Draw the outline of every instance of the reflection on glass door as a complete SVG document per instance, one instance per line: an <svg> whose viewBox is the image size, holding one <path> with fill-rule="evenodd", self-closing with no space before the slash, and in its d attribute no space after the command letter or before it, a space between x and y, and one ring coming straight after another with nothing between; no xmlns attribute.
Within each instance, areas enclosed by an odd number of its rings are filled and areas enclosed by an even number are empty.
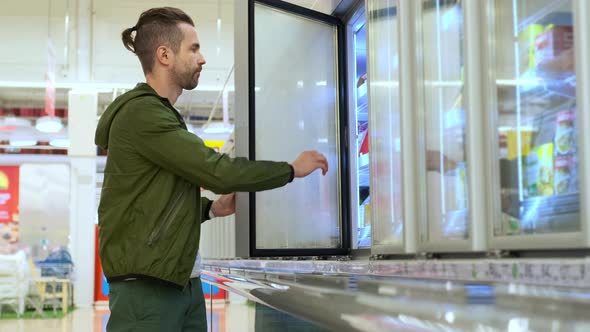
<svg viewBox="0 0 590 332"><path fill-rule="evenodd" d="M495 220L494 236L575 232L580 230L577 139L576 78L574 67L574 31L571 0L496 0L493 4L492 34L493 52L492 60L495 68L498 128L496 132L499 138L500 195L501 217Z"/></svg>
<svg viewBox="0 0 590 332"><path fill-rule="evenodd" d="M422 69L423 77L423 91L425 147L426 163L427 223L422 225L420 241L431 243L443 240L465 240L469 237L468 216L468 180L466 163L464 93L463 9L460 0L426 0L421 2L421 40L423 59Z"/></svg>
<svg viewBox="0 0 590 332"><path fill-rule="evenodd" d="M380 246L384 247L401 246L403 242L403 229L402 196L400 121L401 123L399 73L399 36L398 1L367 1L367 28L369 64L368 78L370 110L369 118L370 128L370 141L371 199L373 234L373 248Z"/></svg>

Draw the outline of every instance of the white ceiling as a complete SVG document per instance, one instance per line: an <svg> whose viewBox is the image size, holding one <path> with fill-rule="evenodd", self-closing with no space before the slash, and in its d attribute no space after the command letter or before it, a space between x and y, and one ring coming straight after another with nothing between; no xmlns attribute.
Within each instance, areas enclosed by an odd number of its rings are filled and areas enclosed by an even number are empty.
<svg viewBox="0 0 590 332"><path fill-rule="evenodd" d="M185 91L176 105L184 114L207 118L230 71L234 59L233 38L234 2L243 0L176 0L172 1L140 0L92 0L90 65L92 81L104 87L99 94L99 115L115 97L144 79L137 58L123 47L120 36L122 30L135 24L141 12L148 8L163 6L171 6L181 8L193 18L207 62L202 73L199 87L193 91ZM77 0L21 0L17 1L3 1L0 17L0 39L8 46L0 54L0 107L7 108L28 107L43 108L45 96L45 75L47 71L48 43L49 38L55 50L56 70L56 108L67 108L67 94L70 87L77 84L78 52L77 45L78 33ZM331 13L341 0L288 0L288 2L325 13ZM233 119L233 76L228 82L229 90L230 119ZM221 117L221 102L215 117ZM203 121L193 121L197 125Z"/></svg>
<svg viewBox="0 0 590 332"><path fill-rule="evenodd" d="M196 91L188 92L179 100L178 106L185 109L190 104L193 111L207 113L211 108L233 64L233 0L200 0L196 1L178 0L172 2L129 0L101 0L92 2L91 77L93 82L128 88L144 80L139 62L135 56L123 47L120 36L122 30L135 24L140 13L145 9L164 5L182 8L194 19L207 63L201 76L200 86ZM44 84L47 67L47 39L51 39L55 49L56 66L56 84L60 86L76 84L78 24L76 14L76 0L20 0L3 3L0 13L0 39L11 47L0 53L0 107L41 107L44 102ZM57 89L57 107L67 107L67 89ZM101 104L107 104L112 98L112 91L101 96ZM66 16L70 32L66 34ZM228 84L233 87L233 78ZM13 31L19 31L17 38ZM233 99L230 94L230 106Z"/></svg>

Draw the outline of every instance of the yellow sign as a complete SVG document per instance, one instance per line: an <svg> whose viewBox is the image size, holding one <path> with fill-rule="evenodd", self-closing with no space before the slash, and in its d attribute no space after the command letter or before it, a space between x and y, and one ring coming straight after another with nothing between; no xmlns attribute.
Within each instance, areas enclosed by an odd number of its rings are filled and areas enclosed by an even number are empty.
<svg viewBox="0 0 590 332"><path fill-rule="evenodd" d="M208 147L213 149L217 149L220 150L223 146L225 143L225 141L223 140L204 140L204 144Z"/></svg>
<svg viewBox="0 0 590 332"><path fill-rule="evenodd" d="M7 190L9 187L9 182L8 177L4 172L0 171L0 190Z"/></svg>

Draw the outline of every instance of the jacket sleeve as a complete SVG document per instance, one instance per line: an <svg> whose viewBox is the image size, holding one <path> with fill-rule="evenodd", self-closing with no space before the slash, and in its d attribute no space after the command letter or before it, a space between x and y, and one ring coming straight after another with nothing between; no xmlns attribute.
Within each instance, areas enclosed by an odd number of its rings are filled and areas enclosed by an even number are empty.
<svg viewBox="0 0 590 332"><path fill-rule="evenodd" d="M227 194L233 192L253 192L274 189L283 186L293 180L293 169L291 165L285 162L261 161L252 161L245 158L231 158L224 154L220 154L205 146L202 140L195 135L182 128L175 114L160 103L156 99L152 102L141 102L141 108L133 110L140 113L133 117L135 121L132 128L132 143L140 154L157 165L174 173L201 187L212 191L217 194Z"/></svg>
<svg viewBox="0 0 590 332"><path fill-rule="evenodd" d="M213 201L205 197L201 197L201 223L202 223L210 219L209 216L209 214Z"/></svg>

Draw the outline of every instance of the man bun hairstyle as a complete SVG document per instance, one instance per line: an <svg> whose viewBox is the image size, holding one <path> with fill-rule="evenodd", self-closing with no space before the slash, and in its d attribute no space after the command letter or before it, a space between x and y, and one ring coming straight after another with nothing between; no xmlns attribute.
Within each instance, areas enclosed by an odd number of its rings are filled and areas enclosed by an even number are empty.
<svg viewBox="0 0 590 332"><path fill-rule="evenodd" d="M169 7L161 7L159 8L153 8L143 12L140 16L136 25L130 28L126 29L122 32L122 41L126 49L137 55L141 63L144 74L150 73L153 69L155 61L157 48L161 46L166 46L172 49L174 53L178 53L184 35L178 25L180 23L186 23L194 27L194 22L185 12L177 8Z"/></svg>

